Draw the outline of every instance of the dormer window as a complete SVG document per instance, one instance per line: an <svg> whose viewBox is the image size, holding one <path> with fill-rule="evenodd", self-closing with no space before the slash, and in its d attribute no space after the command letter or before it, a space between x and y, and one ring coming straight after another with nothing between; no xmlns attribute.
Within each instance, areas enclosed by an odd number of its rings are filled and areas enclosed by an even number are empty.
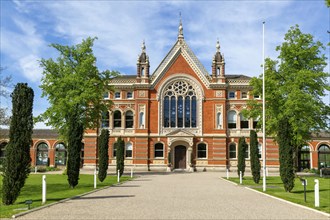
<svg viewBox="0 0 330 220"><path fill-rule="evenodd" d="M130 91L128 91L126 95L127 99L132 99L133 97L133 93Z"/></svg>
<svg viewBox="0 0 330 220"><path fill-rule="evenodd" d="M105 99L109 99L109 93L107 92L106 91L103 95L104 100Z"/></svg>
<svg viewBox="0 0 330 220"><path fill-rule="evenodd" d="M115 99L120 99L120 92L115 92Z"/></svg>
<svg viewBox="0 0 330 220"><path fill-rule="evenodd" d="M228 96L229 99L235 99L235 92L233 91L229 91Z"/></svg>
<svg viewBox="0 0 330 220"><path fill-rule="evenodd" d="M248 97L247 92L243 91L241 94L241 98L243 99L247 99Z"/></svg>

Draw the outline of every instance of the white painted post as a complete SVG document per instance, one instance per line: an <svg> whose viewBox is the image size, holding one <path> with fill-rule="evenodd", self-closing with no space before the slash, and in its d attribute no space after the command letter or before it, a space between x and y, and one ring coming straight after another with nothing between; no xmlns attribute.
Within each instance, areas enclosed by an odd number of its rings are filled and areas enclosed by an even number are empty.
<svg viewBox="0 0 330 220"><path fill-rule="evenodd" d="M46 175L43 175L42 178L42 204L45 204L46 202Z"/></svg>
<svg viewBox="0 0 330 220"><path fill-rule="evenodd" d="M120 170L118 170L117 175L117 181L119 184L120 180Z"/></svg>
<svg viewBox="0 0 330 220"><path fill-rule="evenodd" d="M37 172L37 165L35 168L35 175Z"/></svg>
<svg viewBox="0 0 330 220"><path fill-rule="evenodd" d="M315 184L314 188L315 194L315 207L319 207L320 206L319 199L319 180L317 179L314 180Z"/></svg>
<svg viewBox="0 0 330 220"><path fill-rule="evenodd" d="M323 177L322 170L321 168L320 170L320 177L322 178Z"/></svg>
<svg viewBox="0 0 330 220"><path fill-rule="evenodd" d="M133 178L133 168L131 168L131 178Z"/></svg>
<svg viewBox="0 0 330 220"><path fill-rule="evenodd" d="M229 169L226 170L227 179L229 179Z"/></svg>
<svg viewBox="0 0 330 220"><path fill-rule="evenodd" d="M97 171L95 167L94 174L94 189L98 188L97 187Z"/></svg>
<svg viewBox="0 0 330 220"><path fill-rule="evenodd" d="M240 171L240 184L242 184L242 171Z"/></svg>

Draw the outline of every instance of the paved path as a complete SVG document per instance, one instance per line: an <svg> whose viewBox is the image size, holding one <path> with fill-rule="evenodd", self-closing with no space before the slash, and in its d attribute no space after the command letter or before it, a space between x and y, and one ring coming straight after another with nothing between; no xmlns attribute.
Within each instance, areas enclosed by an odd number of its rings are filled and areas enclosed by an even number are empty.
<svg viewBox="0 0 330 220"><path fill-rule="evenodd" d="M20 217L20 219L128 219L329 219L327 216L286 203L263 195L228 182L219 178L219 173L203 172L205 173L177 173L165 174L143 175L141 177L118 186L102 190L77 199L72 200L39 210Z"/></svg>

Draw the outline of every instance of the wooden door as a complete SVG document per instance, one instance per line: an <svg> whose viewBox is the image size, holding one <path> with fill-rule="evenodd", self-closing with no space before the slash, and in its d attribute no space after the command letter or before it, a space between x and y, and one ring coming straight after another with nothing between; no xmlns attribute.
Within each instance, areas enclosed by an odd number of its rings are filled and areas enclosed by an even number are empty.
<svg viewBox="0 0 330 220"><path fill-rule="evenodd" d="M186 169L186 148L187 147L180 145L176 147L175 148L175 169Z"/></svg>

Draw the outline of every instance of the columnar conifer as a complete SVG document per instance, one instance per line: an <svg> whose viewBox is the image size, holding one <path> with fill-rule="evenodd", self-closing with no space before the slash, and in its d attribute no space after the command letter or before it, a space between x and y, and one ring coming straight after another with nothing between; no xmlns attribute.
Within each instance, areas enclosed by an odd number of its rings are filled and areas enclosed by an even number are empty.
<svg viewBox="0 0 330 220"><path fill-rule="evenodd" d="M259 151L258 148L258 142L257 135L256 131L252 130L250 132L250 158L251 170L254 182L257 183L259 183L260 179L260 167L261 169L260 161L258 155Z"/></svg>
<svg viewBox="0 0 330 220"><path fill-rule="evenodd" d="M116 158L117 166L116 170L118 171L118 169L121 177L124 171L124 167L125 151L125 142L121 139L123 138L119 137L116 144L117 150Z"/></svg>
<svg viewBox="0 0 330 220"><path fill-rule="evenodd" d="M68 116L68 138L69 136L68 143L68 160L67 169L68 181L71 188L73 188L78 184L80 168L80 154L82 146L82 141L84 128L82 124L79 120L79 116L80 115L75 112L74 112Z"/></svg>
<svg viewBox="0 0 330 220"><path fill-rule="evenodd" d="M109 134L109 130L107 129L102 129L101 134L99 138L98 144L99 164L99 170L98 177L101 182L103 182L107 175L108 164L109 158L108 150Z"/></svg>
<svg viewBox="0 0 330 220"><path fill-rule="evenodd" d="M282 118L279 122L280 129L279 130L278 134L277 139L279 146L279 152L280 170L280 174L284 187L287 192L291 192L294 186L294 180L295 176L294 172L293 151L294 148L292 144L293 135L292 134L292 129L289 122L287 118Z"/></svg>
<svg viewBox="0 0 330 220"><path fill-rule="evenodd" d="M242 171L242 177L244 176L245 168L246 164L245 166L245 154L247 146L246 141L245 143L245 139L246 138L242 137L239 139L238 150L238 161L237 165L238 171L237 169L238 175L240 175L240 171Z"/></svg>
<svg viewBox="0 0 330 220"><path fill-rule="evenodd" d="M2 190L2 200L5 205L10 205L14 203L19 195L21 189L24 185L27 178L30 172L30 165L31 161L30 154L30 147L32 143L33 119L32 113L34 93L32 89L25 83L18 83L15 88L11 96L12 98L12 117L10 123L9 138L11 139L6 147L6 157L3 166L4 166Z"/></svg>

